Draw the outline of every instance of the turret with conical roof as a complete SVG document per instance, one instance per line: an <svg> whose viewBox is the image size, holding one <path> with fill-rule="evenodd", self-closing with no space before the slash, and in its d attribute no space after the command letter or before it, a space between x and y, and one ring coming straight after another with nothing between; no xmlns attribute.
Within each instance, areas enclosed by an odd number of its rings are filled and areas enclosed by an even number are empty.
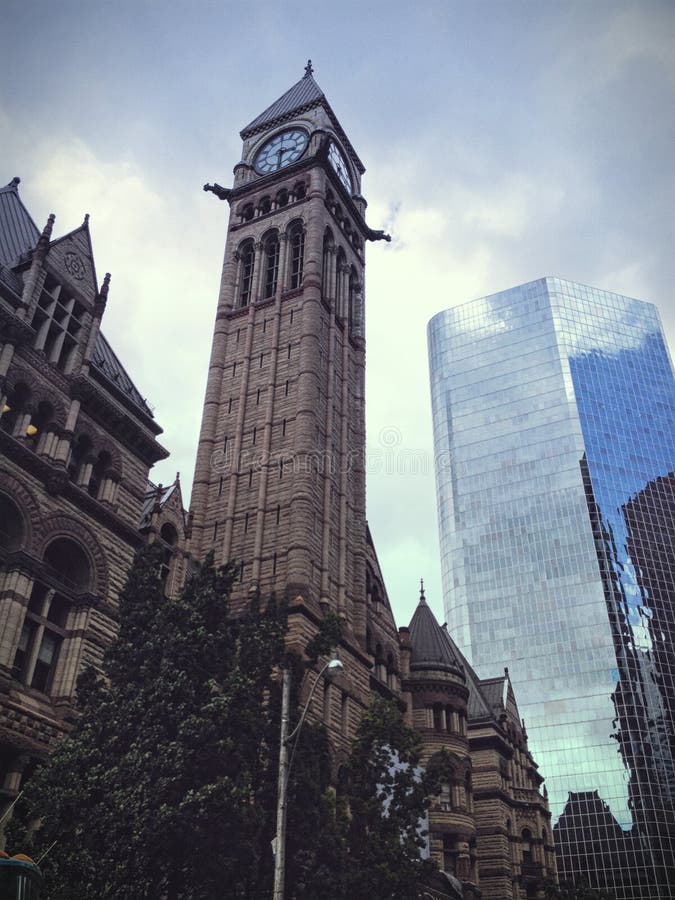
<svg viewBox="0 0 675 900"><path fill-rule="evenodd" d="M443 746L462 756L468 755L467 727L467 706L469 693L461 657L437 621L426 600L423 583L421 582L419 602L408 627L410 650L409 670L403 690L410 690L412 701L412 722L425 736L425 757L429 757Z"/></svg>
<svg viewBox="0 0 675 900"><path fill-rule="evenodd" d="M454 874L462 884L463 898L478 897L476 859L476 823L473 815L472 768L467 727L469 691L463 658L445 629L439 625L427 602L422 580L419 601L408 628L401 630L402 643L409 648L409 663L402 689L408 693L408 704L413 724L421 733L423 742L422 759L425 765L441 764L445 773L440 795L432 800L429 816L429 841L431 854L441 868Z"/></svg>

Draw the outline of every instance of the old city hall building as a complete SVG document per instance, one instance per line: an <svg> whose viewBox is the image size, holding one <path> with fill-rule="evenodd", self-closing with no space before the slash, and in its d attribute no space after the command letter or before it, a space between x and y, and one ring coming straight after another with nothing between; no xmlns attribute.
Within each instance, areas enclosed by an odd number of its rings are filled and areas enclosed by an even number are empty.
<svg viewBox="0 0 675 900"><path fill-rule="evenodd" d="M393 699L424 738L424 763L445 746L455 762L454 773L430 809L429 852L446 874L428 888L428 897L542 898L544 878L556 874L548 806L506 671L497 678L479 679L422 597L409 627L397 630L366 518L365 449L365 246L387 236L367 226L361 184L364 167L308 66L302 79L242 130L243 148L231 186L206 185L230 210L188 528L178 482L166 488L148 483L150 466L166 456L153 414L100 330L110 279L97 280L87 221L61 238L52 238L53 216L40 232L19 198L17 178L0 191L0 762L0 804L7 808L31 770L73 722L75 679L84 666L100 664L104 648L115 632L118 594L135 549L146 539L165 545L167 595L175 594L188 568L214 549L217 563L236 560L240 568L233 601L243 603L253 589L289 599L291 642L303 647L328 610L341 616L343 674L318 697L314 714L325 722L334 752L335 782L363 711L374 694Z"/></svg>

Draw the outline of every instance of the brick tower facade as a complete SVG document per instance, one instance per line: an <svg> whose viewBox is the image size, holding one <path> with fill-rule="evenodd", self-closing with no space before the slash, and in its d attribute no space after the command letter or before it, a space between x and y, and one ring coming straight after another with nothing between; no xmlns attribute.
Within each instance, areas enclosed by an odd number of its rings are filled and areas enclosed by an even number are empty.
<svg viewBox="0 0 675 900"><path fill-rule="evenodd" d="M230 216L192 496L192 553L198 560L213 548L217 562L237 561L241 576L233 598L243 603L251 590L287 597L292 606L291 634L306 640L328 610L338 613L343 623L345 674L340 708L326 718L344 738L352 733L359 716L350 714L350 705L366 706L373 661L367 651L367 585L376 579L370 565L365 511L365 355L363 290L366 240L383 236L367 228L360 179L365 169L308 67L303 78L242 130L242 160L235 166L233 187L205 186L230 204ZM392 618L388 651L393 674L396 643Z"/></svg>

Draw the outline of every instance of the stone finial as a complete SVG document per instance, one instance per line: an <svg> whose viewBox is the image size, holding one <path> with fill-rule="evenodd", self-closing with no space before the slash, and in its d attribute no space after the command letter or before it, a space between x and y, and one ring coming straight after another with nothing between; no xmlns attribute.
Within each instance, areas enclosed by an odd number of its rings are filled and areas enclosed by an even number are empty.
<svg viewBox="0 0 675 900"><path fill-rule="evenodd" d="M178 485L180 482L180 472L177 472L174 484Z"/></svg>
<svg viewBox="0 0 675 900"><path fill-rule="evenodd" d="M419 601L420 605L426 605L423 577L420 580L420 594Z"/></svg>
<svg viewBox="0 0 675 900"><path fill-rule="evenodd" d="M84 226L88 226L90 215L89 213L86 213L84 217L83 224Z"/></svg>
<svg viewBox="0 0 675 900"><path fill-rule="evenodd" d="M104 277L103 283L99 292L99 295L101 299L107 300L109 289L111 277L111 273L106 273Z"/></svg>
<svg viewBox="0 0 675 900"><path fill-rule="evenodd" d="M43 256L46 254L48 250L55 220L55 216L52 212L49 216L46 224L42 232L38 241L37 248Z"/></svg>
<svg viewBox="0 0 675 900"><path fill-rule="evenodd" d="M312 75L314 70L313 71L312 63L311 59L308 59L307 66L306 64L304 77L306 78L311 76Z"/></svg>
<svg viewBox="0 0 675 900"><path fill-rule="evenodd" d="M13 177L8 186L8 187L12 187L17 188L21 181L20 177L16 176L14 177Z"/></svg>

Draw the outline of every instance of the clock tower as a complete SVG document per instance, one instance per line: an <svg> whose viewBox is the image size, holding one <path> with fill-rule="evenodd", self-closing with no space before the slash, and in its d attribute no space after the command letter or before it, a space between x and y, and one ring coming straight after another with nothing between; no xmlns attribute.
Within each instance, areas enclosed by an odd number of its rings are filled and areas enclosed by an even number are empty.
<svg viewBox="0 0 675 900"><path fill-rule="evenodd" d="M233 187L204 186L231 206L192 497L192 554L200 560L213 548L217 563L236 561L240 571L232 602L244 603L252 591L287 597L291 606L291 638L304 645L328 610L337 613L343 622L344 644L342 648L351 698L360 707L366 705L373 658L367 647L367 596L377 563L367 533L365 510L365 390L364 274L366 241L386 237L366 226L361 184L363 165L307 64L304 77L242 130L242 160L235 166ZM348 696L329 717L329 723L348 736L352 731ZM389 624L393 654L397 652L393 618Z"/></svg>

